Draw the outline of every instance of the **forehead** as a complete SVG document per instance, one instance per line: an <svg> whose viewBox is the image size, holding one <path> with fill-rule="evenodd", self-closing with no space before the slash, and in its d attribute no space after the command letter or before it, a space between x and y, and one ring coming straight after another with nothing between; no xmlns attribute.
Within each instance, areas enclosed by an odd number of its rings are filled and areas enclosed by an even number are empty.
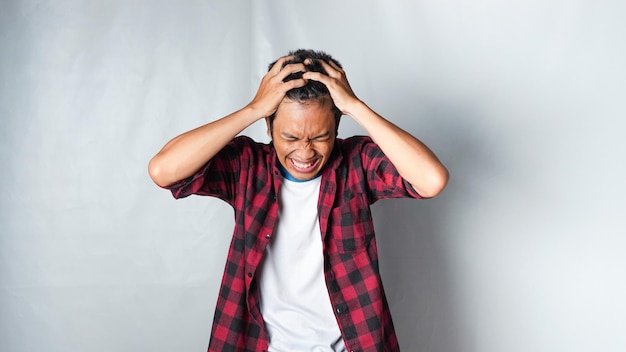
<svg viewBox="0 0 626 352"><path fill-rule="evenodd" d="M303 102L290 100L285 98L278 107L273 124L285 127L291 126L295 127L316 126L326 126L328 123L334 125L334 114L332 108L332 104L329 103L328 99L317 99Z"/></svg>

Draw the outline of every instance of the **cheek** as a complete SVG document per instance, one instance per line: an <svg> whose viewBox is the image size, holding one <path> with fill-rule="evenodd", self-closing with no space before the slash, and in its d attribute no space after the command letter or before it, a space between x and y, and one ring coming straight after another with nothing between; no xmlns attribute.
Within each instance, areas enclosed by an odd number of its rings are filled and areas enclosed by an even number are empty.
<svg viewBox="0 0 626 352"><path fill-rule="evenodd" d="M288 144L285 144L280 147L281 152L282 156L285 157L292 153L296 148L292 145Z"/></svg>
<svg viewBox="0 0 626 352"><path fill-rule="evenodd" d="M323 145L316 148L317 152L322 155L327 159L329 158L332 150L332 146L327 145Z"/></svg>

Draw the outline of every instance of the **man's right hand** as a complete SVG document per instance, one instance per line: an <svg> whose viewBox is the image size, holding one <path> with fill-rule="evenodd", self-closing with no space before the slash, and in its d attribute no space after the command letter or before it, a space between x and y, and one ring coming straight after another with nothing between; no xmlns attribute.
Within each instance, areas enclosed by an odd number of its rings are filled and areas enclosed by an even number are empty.
<svg viewBox="0 0 626 352"><path fill-rule="evenodd" d="M297 72L306 72L306 66L302 63L298 63L288 64L283 67L284 62L294 58L292 56L285 56L278 59L262 80L255 96L251 102L246 106L253 110L259 119L267 117L273 114L277 109L288 91L294 88L298 88L304 86L308 81L301 78L284 82L284 79L290 75Z"/></svg>
<svg viewBox="0 0 626 352"><path fill-rule="evenodd" d="M180 135L169 141L152 159L149 166L149 174L157 185L164 187L172 183L190 176L205 164L239 133L251 124L258 120L269 116L275 112L288 90L306 85L307 80L301 78L283 82L285 78L293 73L307 71L303 63L289 64L283 67L283 63L293 57L287 56L280 58L263 78L255 97L246 107L220 119L216 120Z"/></svg>

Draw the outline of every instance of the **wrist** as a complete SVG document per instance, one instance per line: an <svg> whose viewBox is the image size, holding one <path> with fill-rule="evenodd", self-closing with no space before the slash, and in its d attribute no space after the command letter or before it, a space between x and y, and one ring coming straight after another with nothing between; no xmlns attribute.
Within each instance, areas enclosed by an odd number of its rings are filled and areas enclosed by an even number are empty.
<svg viewBox="0 0 626 352"><path fill-rule="evenodd" d="M364 113L365 112L370 110L368 106L362 101L358 99L355 99L354 101L346 105L345 109L342 112L342 113L351 117L354 119L358 120L358 117Z"/></svg>
<svg viewBox="0 0 626 352"><path fill-rule="evenodd" d="M246 118L250 120L251 124L266 117L271 115L259 108L253 104L249 104L240 110L240 111Z"/></svg>

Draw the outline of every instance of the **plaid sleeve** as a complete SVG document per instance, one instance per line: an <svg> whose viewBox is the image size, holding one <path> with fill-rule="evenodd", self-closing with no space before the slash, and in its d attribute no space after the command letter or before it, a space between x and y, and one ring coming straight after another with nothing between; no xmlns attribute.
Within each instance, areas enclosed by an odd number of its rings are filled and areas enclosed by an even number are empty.
<svg viewBox="0 0 626 352"><path fill-rule="evenodd" d="M249 144L254 143L250 138L243 136L238 136L229 143L193 175L169 185L163 188L170 190L175 198L183 198L193 194L205 196L212 196L217 197L233 205L237 194L238 178L242 166L242 162L249 158L245 156L250 153Z"/></svg>
<svg viewBox="0 0 626 352"><path fill-rule="evenodd" d="M379 199L394 198L403 198L407 197L414 198L422 198L414 189L409 182L402 178L393 164L386 156L377 144L369 137L355 137L353 142L359 144L359 157L366 174L368 193L371 203Z"/></svg>

